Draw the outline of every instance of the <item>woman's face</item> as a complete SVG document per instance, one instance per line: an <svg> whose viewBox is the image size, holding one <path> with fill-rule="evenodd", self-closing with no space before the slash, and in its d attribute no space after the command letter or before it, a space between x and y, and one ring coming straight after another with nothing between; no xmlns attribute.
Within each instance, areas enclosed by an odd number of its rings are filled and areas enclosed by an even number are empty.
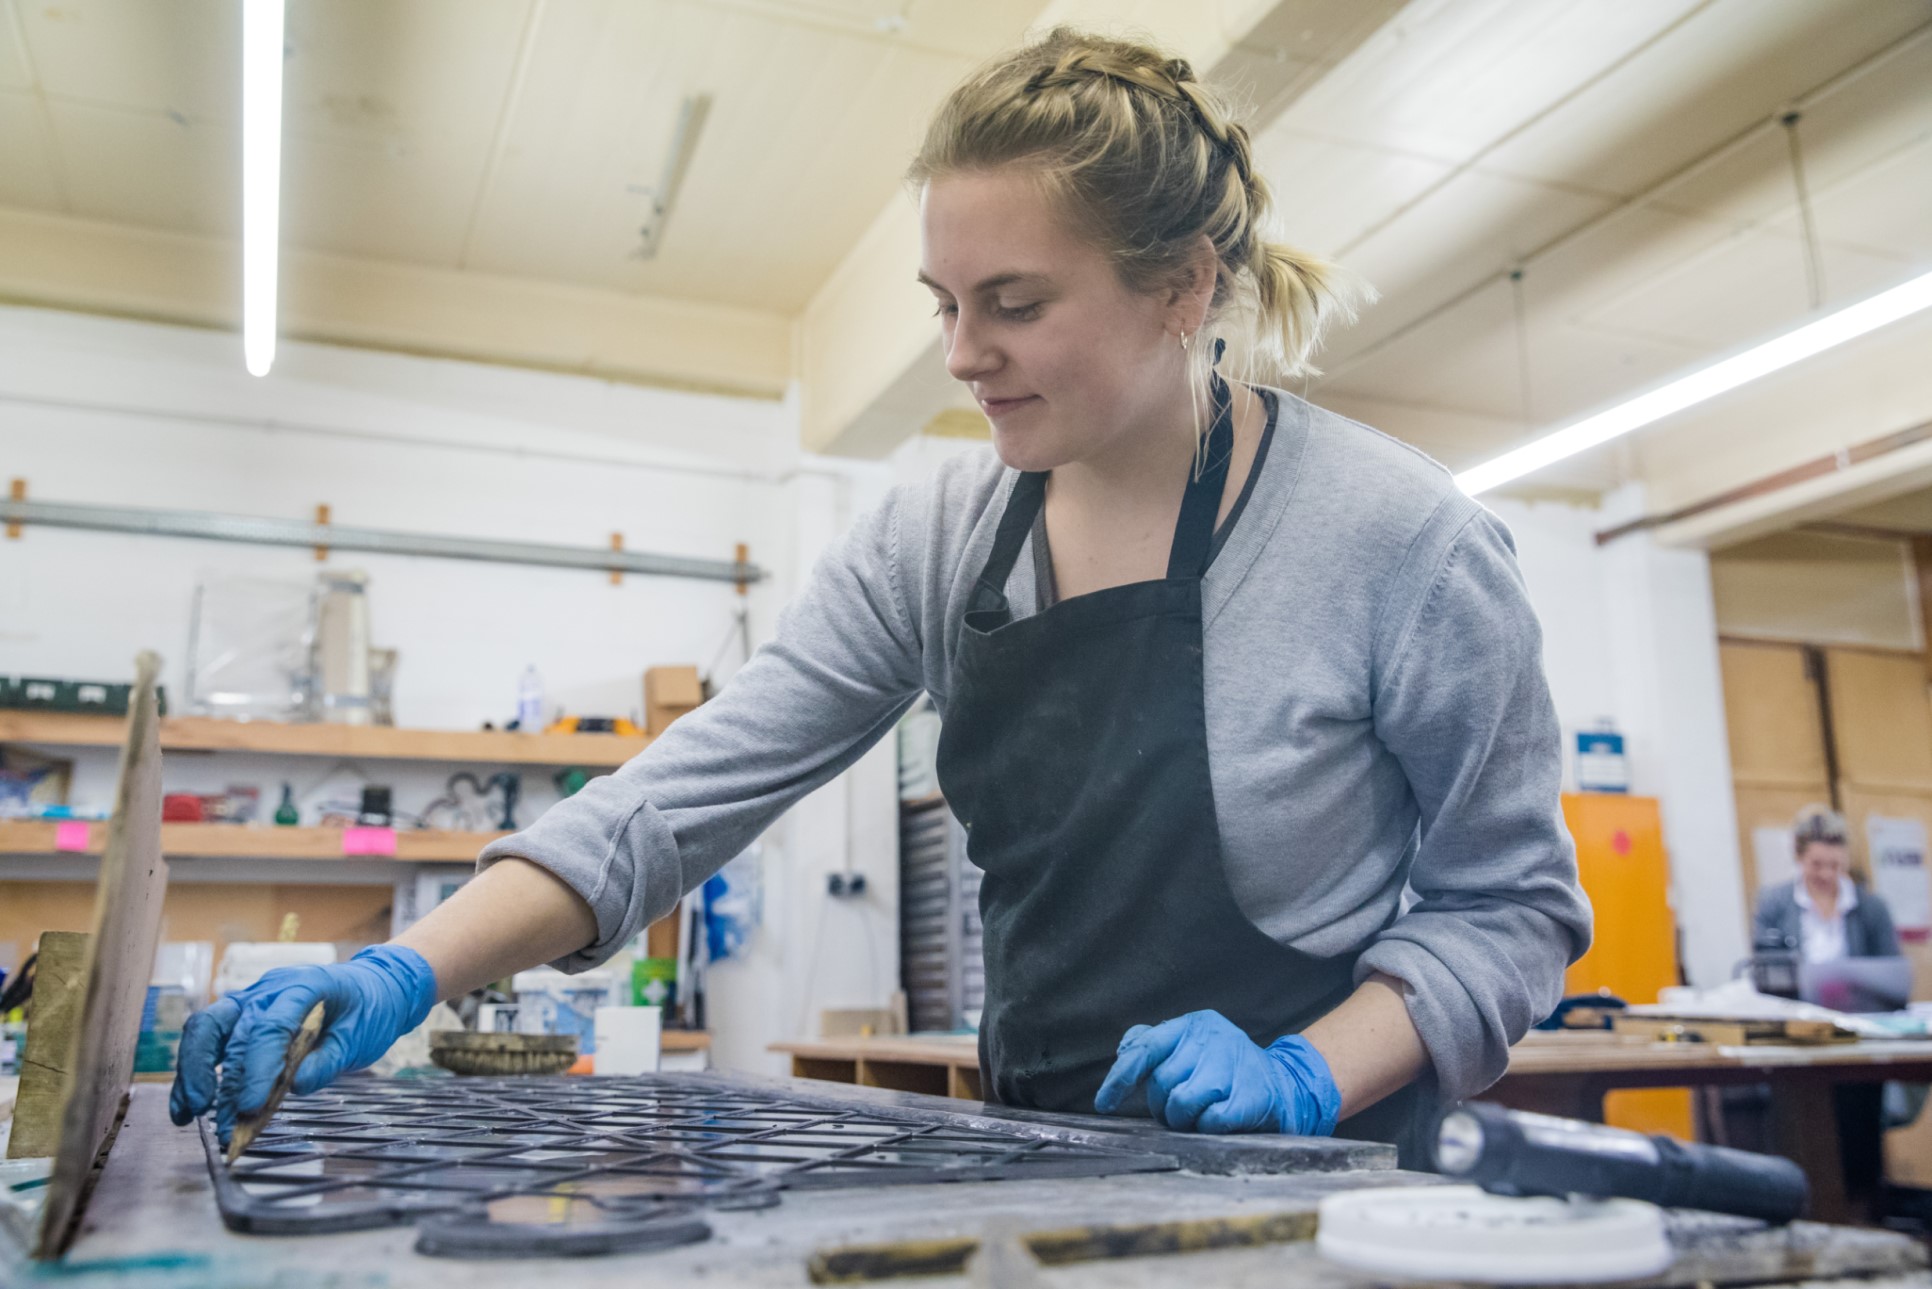
<svg viewBox="0 0 1932 1289"><path fill-rule="evenodd" d="M1849 855L1846 845L1831 842L1813 841L1806 844L1797 859L1805 882L1810 889L1823 892L1836 889L1840 880L1849 870Z"/></svg>
<svg viewBox="0 0 1932 1289"><path fill-rule="evenodd" d="M1020 173L1010 169L945 176L928 183L921 200L922 280L935 295L949 373L969 387L990 421L997 453L1010 467L1037 472L1096 457L1123 436L1172 420L1187 426L1187 390L1174 306L1127 289L1102 253L1064 228L1041 193Z"/></svg>

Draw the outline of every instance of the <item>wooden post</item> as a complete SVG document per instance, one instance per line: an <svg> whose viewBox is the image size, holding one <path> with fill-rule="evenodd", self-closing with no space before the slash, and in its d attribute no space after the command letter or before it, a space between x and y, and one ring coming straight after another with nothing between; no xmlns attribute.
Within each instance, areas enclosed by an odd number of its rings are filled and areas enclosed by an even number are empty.
<svg viewBox="0 0 1932 1289"><path fill-rule="evenodd" d="M1926 646L1923 653L1928 683L1932 685L1932 535L1917 535L1911 538L1910 548L1917 581L1920 617Z"/></svg>
<svg viewBox="0 0 1932 1289"><path fill-rule="evenodd" d="M10 489L10 497L13 502L25 502L27 494L27 484L24 478L16 477L11 480ZM9 522L6 526L6 535L9 540L18 540L22 533L22 525L17 522Z"/></svg>
<svg viewBox="0 0 1932 1289"><path fill-rule="evenodd" d="M735 560L739 567L739 576L736 581L737 593L741 596L748 595L748 582L744 576L744 567L748 562L748 544L738 543L735 547Z"/></svg>
<svg viewBox="0 0 1932 1289"><path fill-rule="evenodd" d="M621 553L624 549L623 536L621 532L612 532L610 540L610 547L613 552ZM609 577L610 583L614 586L621 585L623 577L622 571L614 567L610 570Z"/></svg>
<svg viewBox="0 0 1932 1289"><path fill-rule="evenodd" d="M327 504L319 504L316 508L316 517L315 521L318 525L327 526L331 521L331 507ZM330 548L325 544L318 543L314 549L314 557L317 562L323 562L327 560Z"/></svg>

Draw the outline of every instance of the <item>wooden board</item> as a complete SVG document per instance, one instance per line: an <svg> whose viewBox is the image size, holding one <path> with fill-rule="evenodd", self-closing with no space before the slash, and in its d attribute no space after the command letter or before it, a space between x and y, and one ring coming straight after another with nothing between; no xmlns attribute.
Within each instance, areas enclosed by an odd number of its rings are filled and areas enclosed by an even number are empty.
<svg viewBox="0 0 1932 1289"><path fill-rule="evenodd" d="M1759 786L1805 786L1827 782L1821 717L1815 685L1806 674L1803 649L1796 645L1749 643L1727 640L1720 643L1720 663L1733 777L1738 783Z"/></svg>
<svg viewBox="0 0 1932 1289"><path fill-rule="evenodd" d="M38 938L34 994L28 1005L28 1027L22 1055L17 1103L7 1149L8 1158L50 1158L57 1149L84 991L89 939L85 932L48 931Z"/></svg>
<svg viewBox="0 0 1932 1289"><path fill-rule="evenodd" d="M574 766L605 769L623 764L648 746L651 738L598 734L551 734L498 731L401 730L393 727L247 722L205 717L170 717L161 721L160 742L165 751L238 751L337 758L417 760L457 763ZM121 718L9 709L0 711L0 742L77 746L115 746L123 743L127 722Z"/></svg>
<svg viewBox="0 0 1932 1289"><path fill-rule="evenodd" d="M1827 1020L1747 1019L1725 1020L1691 1016L1629 1015L1621 1012L1613 1018L1614 1032L1621 1038L1635 1038L1650 1041L1692 1041L1724 1046L1738 1046L1758 1044L1801 1045L1848 1044L1858 1042L1858 1035Z"/></svg>
<svg viewBox="0 0 1932 1289"><path fill-rule="evenodd" d="M93 1165L115 1129L131 1081L135 1047L154 960L168 871L160 845L161 767L155 690L158 658L145 651L136 660L136 688L100 878L82 1008L69 1067L72 1074L34 1255L42 1260L59 1256L71 1238Z"/></svg>
<svg viewBox="0 0 1932 1289"><path fill-rule="evenodd" d="M1923 659L1913 654L1834 648L1826 651L1833 724L1841 781L1870 789L1932 790L1932 705L1928 705Z"/></svg>

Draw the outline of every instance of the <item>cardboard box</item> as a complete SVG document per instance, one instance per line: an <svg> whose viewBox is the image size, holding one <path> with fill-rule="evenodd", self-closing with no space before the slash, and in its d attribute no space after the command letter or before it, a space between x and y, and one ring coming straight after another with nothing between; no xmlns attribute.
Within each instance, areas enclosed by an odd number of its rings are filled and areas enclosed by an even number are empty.
<svg viewBox="0 0 1932 1289"><path fill-rule="evenodd" d="M647 734L660 735L674 720L702 704L704 695L698 668L694 666L660 666L647 669L644 675L644 690Z"/></svg>

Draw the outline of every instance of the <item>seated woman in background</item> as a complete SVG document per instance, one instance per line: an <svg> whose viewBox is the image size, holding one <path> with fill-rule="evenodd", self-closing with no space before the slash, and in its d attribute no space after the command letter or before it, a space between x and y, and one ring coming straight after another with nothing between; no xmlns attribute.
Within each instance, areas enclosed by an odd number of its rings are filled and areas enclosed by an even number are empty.
<svg viewBox="0 0 1932 1289"><path fill-rule="evenodd" d="M1774 943L1800 954L1806 963L1821 963L1847 957L1888 957L1900 954L1899 942L1889 910L1883 898L1851 879L1847 826L1842 814L1815 804L1798 812L1793 827L1799 878L1762 891L1756 911L1756 941L1761 950Z"/></svg>
<svg viewBox="0 0 1932 1289"><path fill-rule="evenodd" d="M1792 827L1799 878L1767 889L1760 894L1754 922L1758 951L1782 949L1798 954L1803 962L1814 964L1848 958L1899 956L1900 944L1889 908L1882 896L1851 878L1847 822L1841 814L1822 805L1810 805L1798 812ZM1833 1090L1848 1192L1871 1193L1883 1178L1882 1130L1912 1123L1927 1098L1925 1084L1842 1084ZM1727 1108L1742 1109L1739 1100L1750 1100L1748 1091L1744 1098L1726 1098ZM1760 1109L1769 1090L1757 1090L1756 1099Z"/></svg>

